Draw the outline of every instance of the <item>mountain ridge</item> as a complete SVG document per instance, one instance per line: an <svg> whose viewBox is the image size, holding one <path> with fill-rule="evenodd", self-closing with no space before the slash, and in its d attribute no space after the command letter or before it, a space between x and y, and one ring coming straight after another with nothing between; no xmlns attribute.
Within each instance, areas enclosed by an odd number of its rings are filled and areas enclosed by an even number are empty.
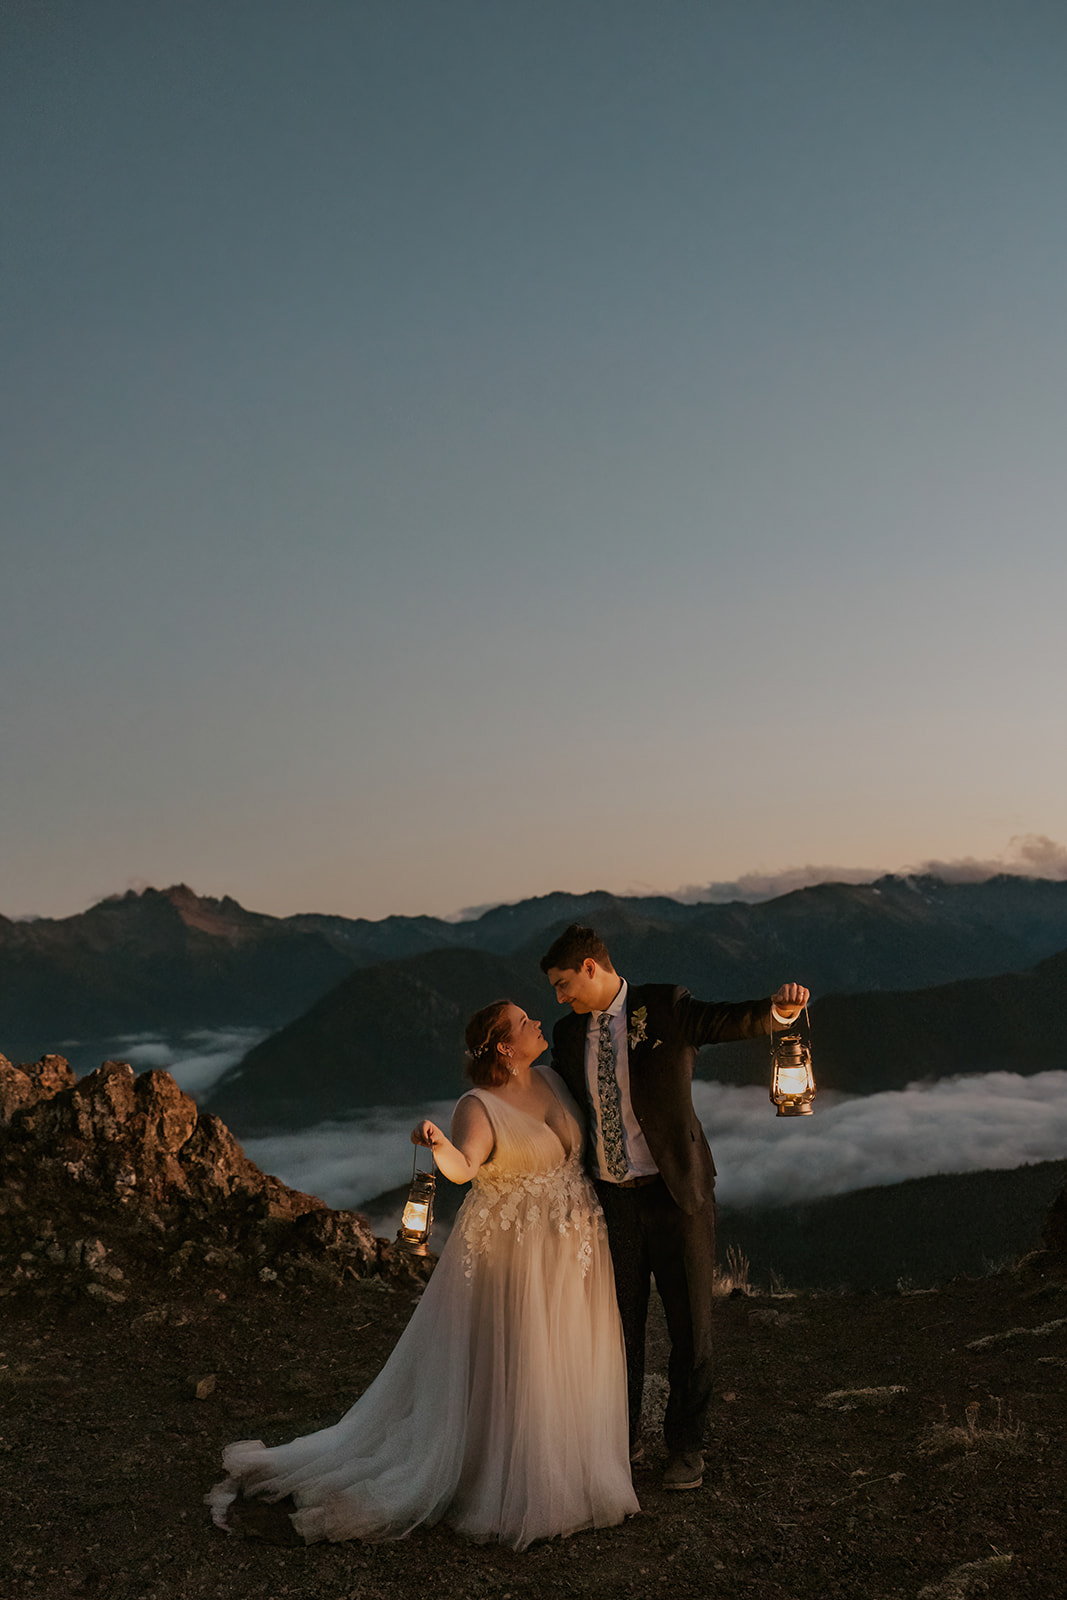
<svg viewBox="0 0 1067 1600"><path fill-rule="evenodd" d="M761 902L686 903L663 897L556 892L492 909L463 924L426 917L389 917L376 922L306 912L282 919L246 909L231 897L201 897L185 884L114 895L72 918L18 923L0 917L0 1025L14 1055L29 1060L60 1043L75 1062L113 1054L121 1036L242 1027L271 1035L241 1065L261 1073L272 1052L286 1053L303 1034L300 1074L306 1086L326 1073L372 1077L376 1093L400 1083L416 1099L449 1059L448 1093L461 1060L462 1015L504 990L539 1016L549 1011L549 1000L537 960L552 938L573 918L596 922L622 971L646 981L679 981L700 996L737 999L768 993L787 977L805 981L817 996L821 1054L831 1084L841 1075L834 1057L857 1053L855 1039L877 1018L874 1055L904 1017L919 1017L925 1004L889 997L1025 972L1067 947L1067 882L1003 875L979 883L951 884L933 877L888 876L868 885L821 884ZM335 993L360 971L366 977L336 1002L348 1019L347 1031L329 1024L322 1039L301 1022L311 1011L323 1026ZM752 1050L744 1059L725 1046L716 1056L716 1074L743 1083L756 1068ZM897 1055L931 1053L922 1023L913 1021L916 1050ZM885 995L885 1001L847 1005L829 997ZM1054 1051L1049 1022L1040 1049L1042 1061ZM243 1121L245 1112L231 1103L228 1113ZM1034 1032L1027 1025L1016 1031L1016 1042ZM370 1081L353 1103L365 1104Z"/></svg>

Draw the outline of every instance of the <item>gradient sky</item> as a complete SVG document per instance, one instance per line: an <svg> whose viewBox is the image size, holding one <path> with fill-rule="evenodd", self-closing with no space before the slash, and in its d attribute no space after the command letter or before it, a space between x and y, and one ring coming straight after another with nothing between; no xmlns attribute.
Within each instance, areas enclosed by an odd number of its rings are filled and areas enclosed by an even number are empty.
<svg viewBox="0 0 1067 1600"><path fill-rule="evenodd" d="M134 882L185 882L269 912L435 913L562 888L664 891L812 861L896 869L932 857L998 857L1019 834L1066 838L1067 320L1067 9L1061 1L459 0L8 0L0 6L0 144L4 291L0 299L0 912L66 915Z"/></svg>

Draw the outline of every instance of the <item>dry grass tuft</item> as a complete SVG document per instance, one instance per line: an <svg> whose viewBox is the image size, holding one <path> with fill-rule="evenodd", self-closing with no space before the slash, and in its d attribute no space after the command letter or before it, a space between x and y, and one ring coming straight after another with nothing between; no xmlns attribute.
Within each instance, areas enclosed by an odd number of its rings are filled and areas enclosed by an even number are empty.
<svg viewBox="0 0 1067 1600"><path fill-rule="evenodd" d="M919 1591L918 1600L968 1600L969 1596L988 1592L992 1580L1005 1575L1013 1559L1012 1553L998 1554L954 1568L940 1581L925 1586Z"/></svg>
<svg viewBox="0 0 1067 1600"><path fill-rule="evenodd" d="M982 1349L1031 1337L1042 1337L1067 1327L1067 1318L1061 1318L1033 1327L1018 1327L1001 1332L990 1334L969 1342L967 1349Z"/></svg>
<svg viewBox="0 0 1067 1600"><path fill-rule="evenodd" d="M905 1385L884 1386L832 1391L824 1396L817 1402L821 1408L842 1411L848 1411L858 1409L875 1409L883 1407L908 1392Z"/></svg>
<svg viewBox="0 0 1067 1600"><path fill-rule="evenodd" d="M969 1458L984 1456L998 1458L1010 1455L1023 1455L1027 1453L1027 1431L1023 1423L1013 1418L1001 1399L990 1396L996 1413L987 1424L980 1422L981 1404L973 1400L965 1408L963 1425L953 1425L946 1420L932 1426L927 1437L919 1444L918 1453L923 1456Z"/></svg>

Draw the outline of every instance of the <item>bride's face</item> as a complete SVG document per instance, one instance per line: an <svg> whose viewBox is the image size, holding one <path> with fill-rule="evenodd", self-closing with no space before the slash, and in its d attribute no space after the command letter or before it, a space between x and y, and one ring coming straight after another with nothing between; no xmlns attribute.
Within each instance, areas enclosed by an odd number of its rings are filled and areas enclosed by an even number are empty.
<svg viewBox="0 0 1067 1600"><path fill-rule="evenodd" d="M548 1047L539 1021L532 1019L517 1006L513 1005L509 1007L510 1029L506 1048L511 1051L513 1061L517 1064L528 1064L537 1059Z"/></svg>

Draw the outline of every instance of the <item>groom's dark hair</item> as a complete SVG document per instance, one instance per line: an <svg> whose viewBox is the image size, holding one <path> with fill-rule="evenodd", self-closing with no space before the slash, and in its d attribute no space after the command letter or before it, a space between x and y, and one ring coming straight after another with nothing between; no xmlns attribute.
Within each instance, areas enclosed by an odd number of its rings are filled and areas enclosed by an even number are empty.
<svg viewBox="0 0 1067 1600"><path fill-rule="evenodd" d="M593 958L606 972L615 972L607 947L592 928L573 923L556 939L542 958L540 964L541 971L546 974L553 968L561 970L578 970L586 959Z"/></svg>

